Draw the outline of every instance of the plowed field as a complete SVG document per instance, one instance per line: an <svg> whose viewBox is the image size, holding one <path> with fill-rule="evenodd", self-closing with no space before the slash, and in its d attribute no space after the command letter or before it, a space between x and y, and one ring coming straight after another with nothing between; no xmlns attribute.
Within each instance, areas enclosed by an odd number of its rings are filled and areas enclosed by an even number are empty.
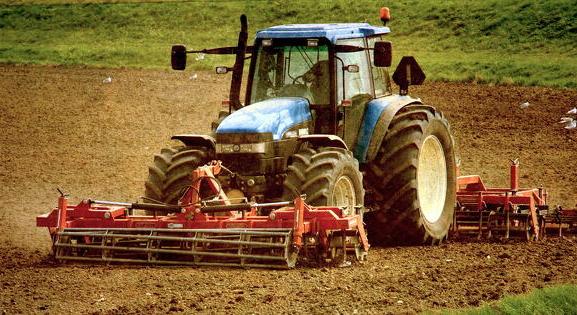
<svg viewBox="0 0 577 315"><path fill-rule="evenodd" d="M49 259L50 240L47 231L35 227L35 217L55 206L58 187L70 192L73 203L85 197L133 202L142 193L148 165L154 153L169 145L169 135L187 132L208 133L210 121L216 116L221 99L227 98L228 77L201 72L195 80L190 73L46 67L0 66L0 256L0 310L9 313L139 313L195 312L218 313L392 313L472 306L554 283L577 283L577 245L573 239L554 239L532 243L514 241L450 242L435 247L371 248L368 262L347 268L301 268L285 271L174 267L55 265ZM557 122L566 111L577 105L577 91L529 87L511 87L429 82L424 86L412 89L412 93L443 111L451 123L459 147L462 174L480 174L491 186L507 186L509 159L520 158L522 186L545 186L550 192L550 203L571 206L577 204L577 132L566 131ZM526 110L518 107L524 100L532 104ZM110 75L112 83L102 83Z"/></svg>

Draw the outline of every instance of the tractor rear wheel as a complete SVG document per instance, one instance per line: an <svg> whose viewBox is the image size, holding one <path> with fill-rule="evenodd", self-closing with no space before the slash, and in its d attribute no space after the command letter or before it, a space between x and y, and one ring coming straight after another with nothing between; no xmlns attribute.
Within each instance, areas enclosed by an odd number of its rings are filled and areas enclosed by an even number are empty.
<svg viewBox="0 0 577 315"><path fill-rule="evenodd" d="M456 187L456 162L453 139L450 132L449 124L442 114L432 107L423 105L409 105L400 110L393 119L376 157L367 167L365 175L366 186L373 188L367 202L373 211L365 215L370 243L385 245L410 245L440 242L448 233L454 215Z"/></svg>
<svg viewBox="0 0 577 315"><path fill-rule="evenodd" d="M306 202L311 205L320 206L339 206L346 207L345 213L350 215L356 213L356 206L363 206L364 190L362 184L362 175L359 169L358 162L353 156L351 152L346 149L325 147L316 149L304 148L292 156L284 183L284 192L283 199L290 200L301 194L306 194Z"/></svg>
<svg viewBox="0 0 577 315"><path fill-rule="evenodd" d="M162 149L160 153L155 155L153 164L149 168L149 176L145 183L145 197L153 201L169 204L177 204L179 199L183 194L186 189L191 183L191 174L194 169L208 162L208 154L204 148L185 146Z"/></svg>

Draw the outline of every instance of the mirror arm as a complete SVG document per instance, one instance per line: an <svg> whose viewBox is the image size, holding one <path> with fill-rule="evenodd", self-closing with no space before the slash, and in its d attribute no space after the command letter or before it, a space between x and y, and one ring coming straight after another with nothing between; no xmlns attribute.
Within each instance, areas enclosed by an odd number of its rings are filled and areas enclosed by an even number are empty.
<svg viewBox="0 0 577 315"><path fill-rule="evenodd" d="M342 65L341 68L342 73L341 77L342 81L342 87L343 93L342 97L344 101L346 95L345 90L345 80L344 75L345 77L344 61L340 58L336 56L335 55L335 59L338 61L336 62L340 61Z"/></svg>
<svg viewBox="0 0 577 315"><path fill-rule="evenodd" d="M187 54L194 53L215 54L225 55L228 54L236 54L237 48L238 47L217 47L219 48L214 48L198 50L187 50L186 52ZM247 54L251 54L252 52L252 47L254 46L246 46L245 53Z"/></svg>
<svg viewBox="0 0 577 315"><path fill-rule="evenodd" d="M233 71L229 96L230 103L229 112L233 109L238 110L243 106L240 100L241 86L244 67L244 63L247 51L248 28L248 24L246 15L242 14L240 17L241 30L240 30L238 39L237 46L234 50L236 56L235 63L233 67Z"/></svg>

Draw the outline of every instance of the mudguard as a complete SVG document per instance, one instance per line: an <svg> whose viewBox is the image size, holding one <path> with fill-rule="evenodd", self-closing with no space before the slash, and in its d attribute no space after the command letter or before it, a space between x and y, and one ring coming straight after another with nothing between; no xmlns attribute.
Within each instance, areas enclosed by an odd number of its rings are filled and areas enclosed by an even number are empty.
<svg viewBox="0 0 577 315"><path fill-rule="evenodd" d="M309 143L315 147L333 147L342 148L348 150L348 148L344 141L339 137L335 135L319 134L315 134L313 135L304 135L299 137L298 140L300 144Z"/></svg>
<svg viewBox="0 0 577 315"><path fill-rule="evenodd" d="M186 134L178 134L180 135L175 135L170 138L173 140L178 140L187 146L192 146L205 147L209 150L214 151L216 146L216 142L214 138L210 136L206 135Z"/></svg>
<svg viewBox="0 0 577 315"><path fill-rule="evenodd" d="M369 102L360 128L358 137L354 151L354 156L362 163L372 161L376 156L385 135L393 118L400 109L410 104L422 104L420 99L408 96L394 95L384 97L375 99Z"/></svg>

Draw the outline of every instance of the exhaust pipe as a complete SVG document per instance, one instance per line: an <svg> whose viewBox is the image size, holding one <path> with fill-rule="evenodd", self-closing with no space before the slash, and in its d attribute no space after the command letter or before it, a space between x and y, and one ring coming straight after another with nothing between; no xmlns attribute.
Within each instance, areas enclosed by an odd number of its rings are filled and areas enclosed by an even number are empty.
<svg viewBox="0 0 577 315"><path fill-rule="evenodd" d="M244 59L245 59L247 43L248 33L248 24L246 15L242 14L240 17L241 27L239 34L238 42L237 46L235 63L233 69L230 92L229 98L230 102L230 106L236 110L240 109L242 106L240 99L240 92L241 88L244 64Z"/></svg>

